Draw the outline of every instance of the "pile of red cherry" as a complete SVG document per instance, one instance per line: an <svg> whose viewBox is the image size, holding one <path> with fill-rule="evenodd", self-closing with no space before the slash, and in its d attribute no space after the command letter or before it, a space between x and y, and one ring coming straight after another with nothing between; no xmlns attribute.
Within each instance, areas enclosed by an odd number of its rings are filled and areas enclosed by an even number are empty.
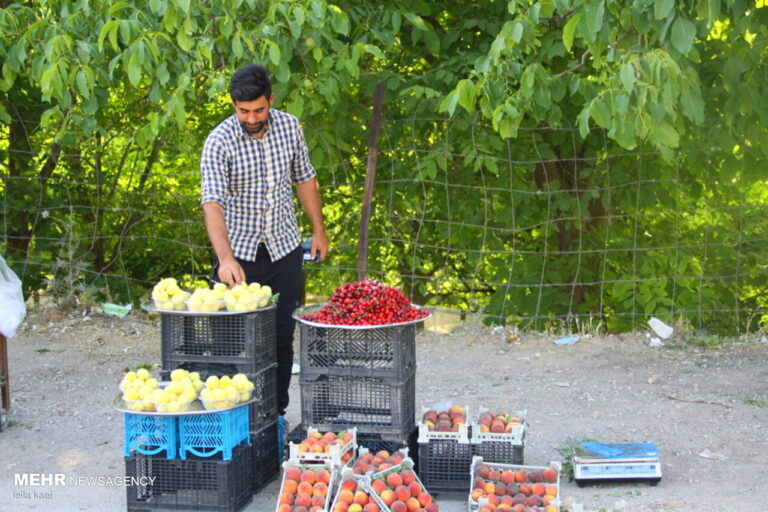
<svg viewBox="0 0 768 512"><path fill-rule="evenodd" d="M380 325L401 323L417 320L428 316L427 312L412 305L407 297L397 288L381 284L375 280L368 279L345 284L337 288L326 304L321 307L318 311L301 316L304 320L330 325Z"/></svg>

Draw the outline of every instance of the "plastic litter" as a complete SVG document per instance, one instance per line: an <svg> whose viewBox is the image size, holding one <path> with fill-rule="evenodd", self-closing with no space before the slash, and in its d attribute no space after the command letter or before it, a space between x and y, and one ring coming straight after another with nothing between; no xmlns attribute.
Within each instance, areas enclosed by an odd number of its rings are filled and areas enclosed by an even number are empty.
<svg viewBox="0 0 768 512"><path fill-rule="evenodd" d="M566 337L562 337L555 340L553 341L557 345L572 345L576 343L580 340L579 336L568 336Z"/></svg>
<svg viewBox="0 0 768 512"><path fill-rule="evenodd" d="M648 321L648 324L658 337L662 339L667 339L673 334L674 330L673 328L662 321L655 317L651 317Z"/></svg>

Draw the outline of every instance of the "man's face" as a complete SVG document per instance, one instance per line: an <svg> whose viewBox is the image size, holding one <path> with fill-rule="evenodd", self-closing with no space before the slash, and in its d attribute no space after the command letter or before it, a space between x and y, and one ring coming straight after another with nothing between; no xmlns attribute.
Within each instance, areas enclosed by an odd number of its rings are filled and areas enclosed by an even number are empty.
<svg viewBox="0 0 768 512"><path fill-rule="evenodd" d="M248 135L260 137L264 134L266 128L269 115L269 110L274 99L274 94L268 97L262 96L255 100L249 101L233 101L236 115L243 129Z"/></svg>

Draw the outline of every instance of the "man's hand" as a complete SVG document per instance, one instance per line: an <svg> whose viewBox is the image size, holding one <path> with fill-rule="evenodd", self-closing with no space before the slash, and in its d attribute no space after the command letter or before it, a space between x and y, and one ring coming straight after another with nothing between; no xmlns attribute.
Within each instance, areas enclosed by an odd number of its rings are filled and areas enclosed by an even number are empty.
<svg viewBox="0 0 768 512"><path fill-rule="evenodd" d="M323 261L326 259L329 248L329 241L327 236L324 231L319 233L313 233L311 239L310 258L314 262L318 252L320 253L319 261Z"/></svg>
<svg viewBox="0 0 768 512"><path fill-rule="evenodd" d="M217 274L219 282L226 283L229 287L245 282L245 274L243 269L236 259L233 258L222 261L220 259Z"/></svg>

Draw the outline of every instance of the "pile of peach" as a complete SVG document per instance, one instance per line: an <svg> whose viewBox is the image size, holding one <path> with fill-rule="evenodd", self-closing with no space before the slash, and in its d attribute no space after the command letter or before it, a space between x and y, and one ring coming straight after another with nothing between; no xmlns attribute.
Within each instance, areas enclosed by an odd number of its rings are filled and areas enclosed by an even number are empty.
<svg viewBox="0 0 768 512"><path fill-rule="evenodd" d="M325 469L304 469L297 467L286 467L282 486L279 495L277 512L320 512L326 510L326 505L331 479L331 473Z"/></svg>
<svg viewBox="0 0 768 512"><path fill-rule="evenodd" d="M439 506L433 502L433 498L423 487L418 480L415 473L408 468L399 472L395 470L371 481L371 488L376 492L383 503L387 505L392 512L439 512Z"/></svg>
<svg viewBox="0 0 768 512"><path fill-rule="evenodd" d="M493 413L486 411L479 416L478 423L478 427L481 433L508 433L512 432L514 428L520 426L522 423L522 418L516 415L508 414L504 412Z"/></svg>
<svg viewBox="0 0 768 512"><path fill-rule="evenodd" d="M353 466L353 470L354 474L363 475L369 472L376 473L390 468L397 465L401 464L406 455L400 451L395 452L391 454L384 449L373 454L369 452L360 453L357 460Z"/></svg>
<svg viewBox="0 0 768 512"><path fill-rule="evenodd" d="M431 409L424 413L422 419L422 424L426 425L428 431L449 432L458 432L459 425L466 424L466 412L463 407L456 405L451 407L446 411L439 411Z"/></svg>
<svg viewBox="0 0 768 512"><path fill-rule="evenodd" d="M483 502L480 512L500 511L517 512L558 512L556 499L558 494L558 488L555 484L558 477L557 471L551 468L527 470L523 468L514 469L495 469L484 464L480 464L475 469L473 488L470 492L471 499L475 502Z"/></svg>
<svg viewBox="0 0 768 512"><path fill-rule="evenodd" d="M298 453L330 453L333 446L337 446L343 447L353 440L353 434L346 431L337 433L331 432L322 433L318 432L311 432L298 446ZM345 464L353 455L354 448L352 448L342 455L341 462Z"/></svg>
<svg viewBox="0 0 768 512"><path fill-rule="evenodd" d="M346 478L340 484L339 489L331 512L380 512L380 509L368 492L354 479Z"/></svg>

